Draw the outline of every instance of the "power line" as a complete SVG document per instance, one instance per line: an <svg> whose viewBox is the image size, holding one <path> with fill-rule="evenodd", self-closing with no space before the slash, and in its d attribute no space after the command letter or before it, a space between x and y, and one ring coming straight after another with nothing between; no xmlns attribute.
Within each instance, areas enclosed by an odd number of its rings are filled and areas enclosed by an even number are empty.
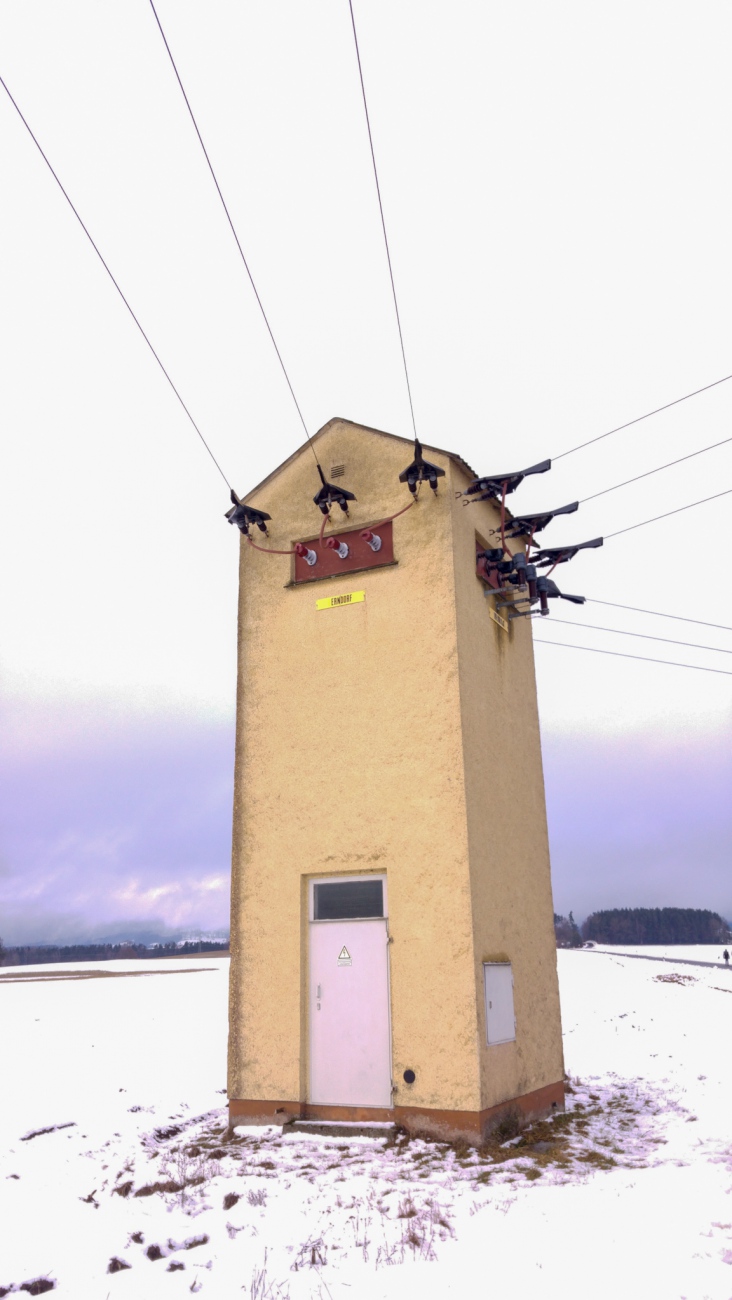
<svg viewBox="0 0 732 1300"><path fill-rule="evenodd" d="M725 439L648 471L580 500L579 504L583 504L594 499L645 478L673 466L693 458L706 452L732 442L732 436Z"/></svg>
<svg viewBox="0 0 732 1300"><path fill-rule="evenodd" d="M649 418L693 397L709 390L732 379L732 374L721 378L668 403L627 422L553 457L555 461L584 448L642 421Z"/></svg>
<svg viewBox="0 0 732 1300"><path fill-rule="evenodd" d="M625 653L584 646L573 645L566 643L545 640L541 638L534 638L535 643L559 646L565 648L603 654L657 664L714 673L720 675L728 675L732 676L732 672L695 665L691 665L674 661L668 661Z"/></svg>
<svg viewBox="0 0 732 1300"><path fill-rule="evenodd" d="M637 607L631 607L616 603L599 600L595 598L586 598L587 603L596 603L604 606L621 609L648 615L661 617L712 628L732 632L732 627L725 625L718 625L714 623L708 622L668 613L648 610Z"/></svg>
<svg viewBox="0 0 732 1300"><path fill-rule="evenodd" d="M382 200L366 94L352 0L348 0L365 115L379 208L397 324L408 396L411 418L415 439L417 435L415 418L403 336L391 259Z"/></svg>
<svg viewBox="0 0 732 1300"><path fill-rule="evenodd" d="M0 83L43 159L118 293L185 413L227 486L231 489L231 485L219 463L146 332L78 211L3 78L0 75Z"/></svg>
<svg viewBox="0 0 732 1300"><path fill-rule="evenodd" d="M558 623L611 633L618 634L655 641L713 652L732 654L732 649L713 647L696 643L690 643L662 637L655 637L649 634L642 634L635 632L589 624L561 618L557 620Z"/></svg>
<svg viewBox="0 0 732 1300"><path fill-rule="evenodd" d="M317 463L317 455L291 381L249 266L218 180L199 128L175 61L156 9L153 0L150 0L150 5L182 94L212 178L262 316L299 417Z"/></svg>
<svg viewBox="0 0 732 1300"><path fill-rule="evenodd" d="M614 537L635 529L671 516L697 506L730 494L732 490L731 488L704 499L689 504L663 514L627 527L610 534L605 535L606 541Z"/></svg>

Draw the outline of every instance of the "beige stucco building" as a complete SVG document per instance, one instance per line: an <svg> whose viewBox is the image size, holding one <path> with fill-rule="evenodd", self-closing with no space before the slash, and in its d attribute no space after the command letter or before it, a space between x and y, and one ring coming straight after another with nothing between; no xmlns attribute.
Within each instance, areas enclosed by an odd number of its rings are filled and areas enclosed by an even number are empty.
<svg viewBox="0 0 732 1300"><path fill-rule="evenodd" d="M347 517L335 508L325 533L350 543L345 562L317 541L322 518L312 500L320 485L312 447L306 444L247 496L246 503L270 514L269 535L251 534L258 546L288 550L301 541L317 555L314 566L291 554L266 554L241 537L238 696L231 927L229 1095L231 1122L279 1122L290 1118L393 1119L409 1127L476 1140L509 1106L535 1116L563 1103L563 1066L547 830L530 618L517 618L506 631L493 617L475 566L476 541L485 546L499 519L496 504L486 500L466 509L456 495L476 476L458 455L425 447L425 457L444 470L435 494L423 483L416 504L386 527L376 527L411 501L399 475L414 455L410 441L334 418L313 438L325 476L356 494ZM364 552L359 533L370 526L384 545Z"/></svg>

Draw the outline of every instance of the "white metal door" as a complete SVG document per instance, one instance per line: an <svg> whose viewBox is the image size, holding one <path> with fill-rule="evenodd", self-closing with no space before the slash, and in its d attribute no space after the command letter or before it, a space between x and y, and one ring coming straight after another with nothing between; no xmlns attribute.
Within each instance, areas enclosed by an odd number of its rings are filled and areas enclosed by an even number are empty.
<svg viewBox="0 0 732 1300"><path fill-rule="evenodd" d="M392 1105L387 932L386 919L315 922L310 924L310 1098L313 1103L387 1107Z"/></svg>

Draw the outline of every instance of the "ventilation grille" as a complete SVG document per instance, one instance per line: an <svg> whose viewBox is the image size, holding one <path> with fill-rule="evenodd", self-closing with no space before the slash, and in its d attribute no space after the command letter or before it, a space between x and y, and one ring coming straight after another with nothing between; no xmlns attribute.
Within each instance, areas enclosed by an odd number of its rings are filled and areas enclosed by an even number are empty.
<svg viewBox="0 0 732 1300"><path fill-rule="evenodd" d="M344 476L346 466L343 464L331 466L330 473L330 479L333 480Z"/></svg>

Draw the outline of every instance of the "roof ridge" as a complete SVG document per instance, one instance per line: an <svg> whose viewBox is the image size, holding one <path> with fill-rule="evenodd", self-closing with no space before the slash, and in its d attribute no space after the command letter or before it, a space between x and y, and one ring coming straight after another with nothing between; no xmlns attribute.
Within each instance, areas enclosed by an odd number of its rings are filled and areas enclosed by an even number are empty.
<svg viewBox="0 0 732 1300"><path fill-rule="evenodd" d="M260 482L240 498L244 502L248 502L249 498L266 486L271 480L310 447L336 424L343 424L367 433L404 442L408 446L413 446L414 439L369 426L343 417L331 417L327 422L277 466ZM460 455L430 443L424 443L423 446L426 450L446 456L472 478L478 477L474 470Z"/></svg>

